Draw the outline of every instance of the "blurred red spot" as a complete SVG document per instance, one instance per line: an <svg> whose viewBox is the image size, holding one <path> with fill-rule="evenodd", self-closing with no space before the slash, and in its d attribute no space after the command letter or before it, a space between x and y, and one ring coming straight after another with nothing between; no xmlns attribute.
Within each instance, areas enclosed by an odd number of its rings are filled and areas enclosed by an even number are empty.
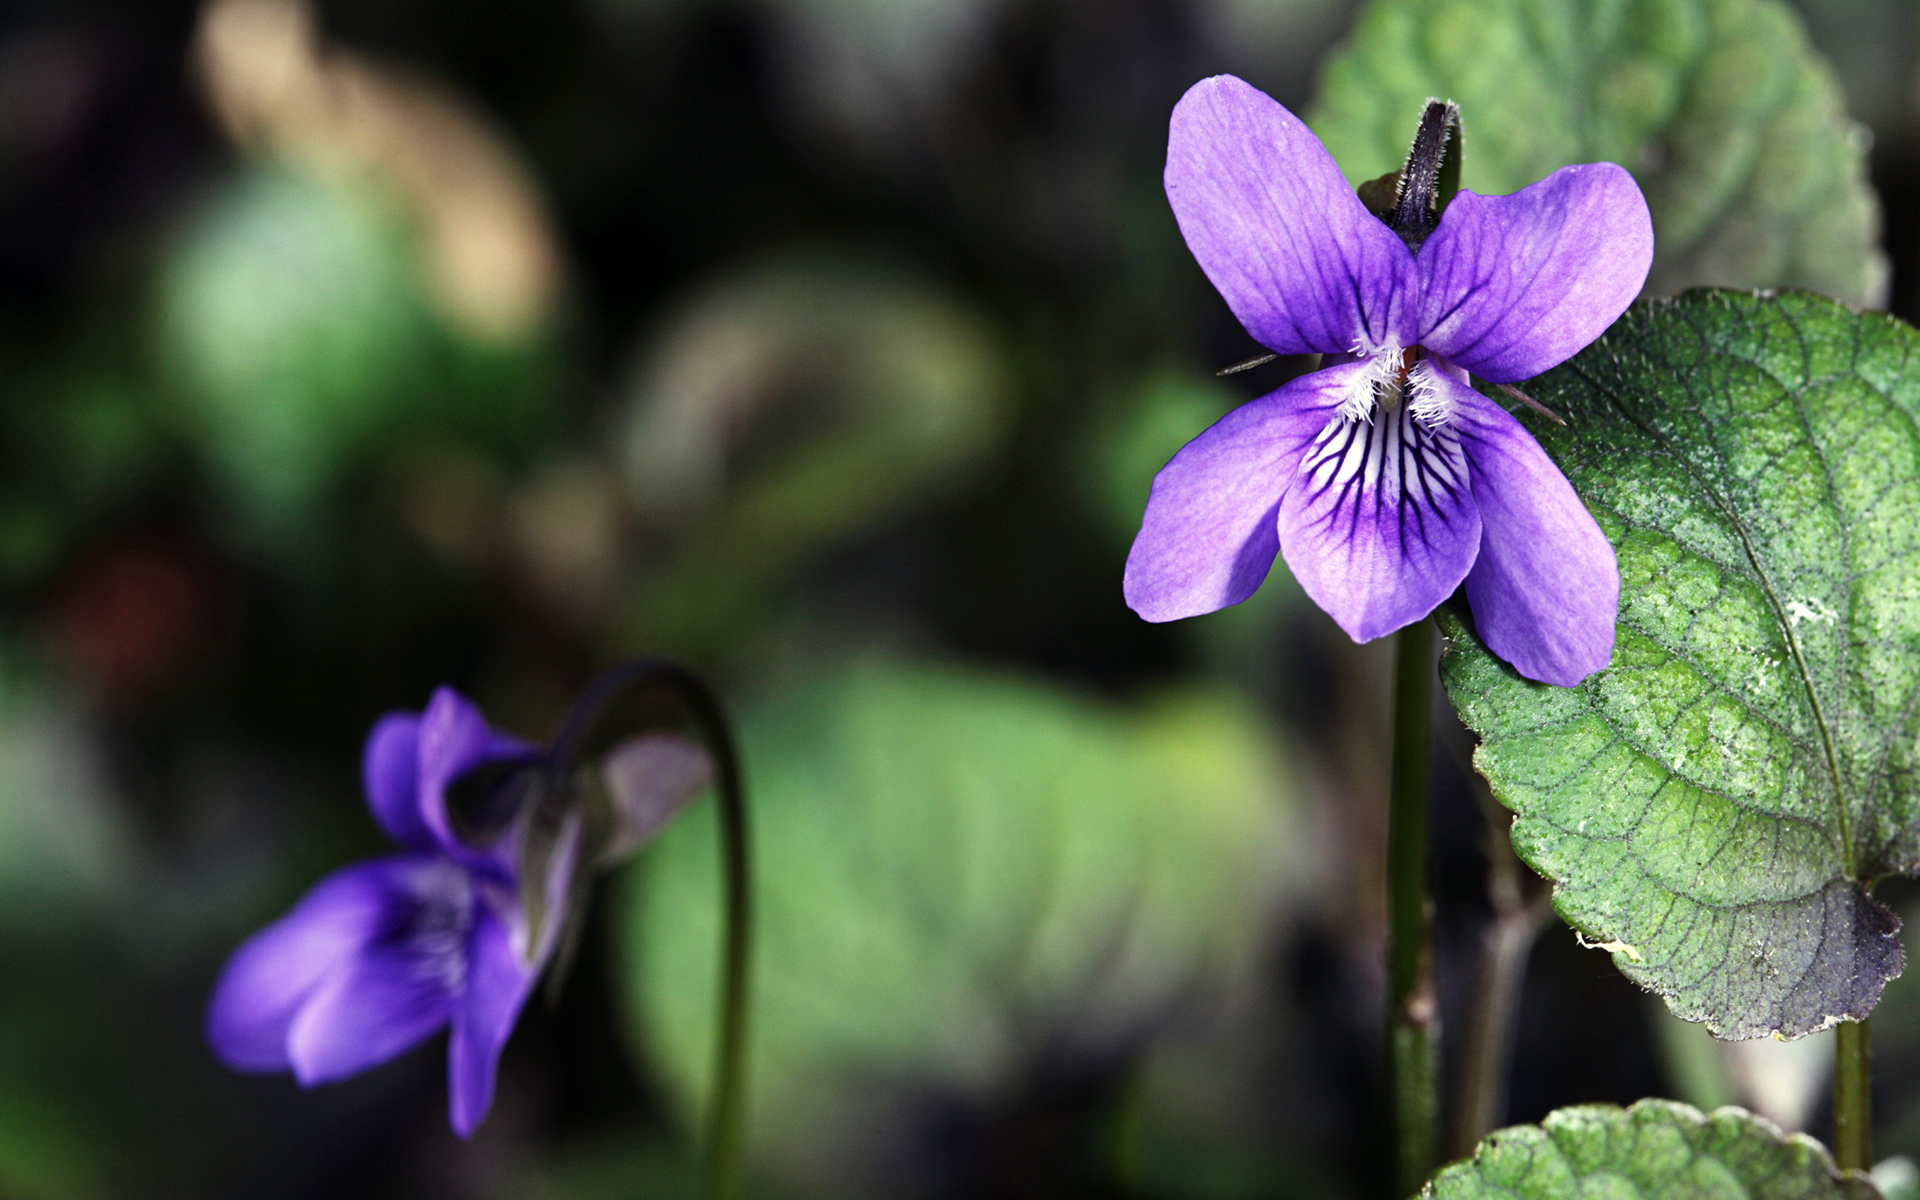
<svg viewBox="0 0 1920 1200"><path fill-rule="evenodd" d="M211 566L195 548L176 536L147 534L108 543L82 556L55 593L50 615L54 646L79 678L112 701L140 701L182 673L207 649L215 617L217 585Z"/></svg>

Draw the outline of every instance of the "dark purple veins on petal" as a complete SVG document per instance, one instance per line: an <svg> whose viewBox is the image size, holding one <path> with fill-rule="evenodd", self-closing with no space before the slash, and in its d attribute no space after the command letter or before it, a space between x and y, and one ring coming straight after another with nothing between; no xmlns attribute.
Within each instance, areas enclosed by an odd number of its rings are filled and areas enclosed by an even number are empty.
<svg viewBox="0 0 1920 1200"><path fill-rule="evenodd" d="M1283 498L1277 520L1282 553L1304 590L1356 641L1372 640L1421 618L1452 593L1474 563L1481 532L1479 513L1468 490L1467 468L1458 439L1450 429L1430 429L1403 405L1388 410L1376 408L1369 422L1336 417L1304 457L1298 478Z"/></svg>

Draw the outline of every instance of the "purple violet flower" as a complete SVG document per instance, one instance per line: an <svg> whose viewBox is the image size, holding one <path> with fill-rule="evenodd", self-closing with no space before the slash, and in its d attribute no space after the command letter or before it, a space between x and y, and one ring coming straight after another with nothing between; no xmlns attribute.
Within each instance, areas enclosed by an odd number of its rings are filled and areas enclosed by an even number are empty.
<svg viewBox="0 0 1920 1200"><path fill-rule="evenodd" d="M1417 252L1361 203L1320 141L1287 109L1239 79L1220 75L1191 87L1173 113L1164 186L1188 247L1249 334L1276 354L1323 353L1325 366L1231 412L1183 448L1157 476L1124 574L1127 603L1147 621L1169 621L1237 604L1255 592L1279 552L1310 597L1358 642L1377 638L1423 618L1463 583L1480 638L1526 677L1569 687L1610 661L1620 581L1614 551L1561 472L1513 416L1469 387L1469 372L1494 383L1517 383L1557 365L1600 336L1637 296L1650 266L1654 240L1647 206L1629 174L1611 163L1569 166L1507 197L1458 192Z"/></svg>
<svg viewBox="0 0 1920 1200"><path fill-rule="evenodd" d="M525 830L515 823L489 847L475 848L455 835L446 792L457 776L483 763L536 763L538 752L525 742L492 731L473 704L443 686L421 714L391 712L370 733L363 757L364 783L374 818L405 852L347 867L322 880L287 915L249 939L231 956L211 999L206 1024L207 1039L220 1058L234 1069L256 1072L291 1071L303 1086L339 1080L386 1061L449 1024L450 1123L461 1138L469 1137L491 1108L497 1060L534 981L551 953L573 871L578 821L571 822L546 844L544 919L530 920L518 859Z"/></svg>

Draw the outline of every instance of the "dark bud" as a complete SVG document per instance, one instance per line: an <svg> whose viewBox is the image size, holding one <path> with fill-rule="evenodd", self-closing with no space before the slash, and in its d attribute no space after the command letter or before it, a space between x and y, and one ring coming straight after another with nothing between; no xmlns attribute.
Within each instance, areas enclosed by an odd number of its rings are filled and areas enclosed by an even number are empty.
<svg viewBox="0 0 1920 1200"><path fill-rule="evenodd" d="M1458 186L1457 152L1449 156L1449 148L1456 140L1459 127L1459 109L1451 102L1430 99L1424 111L1405 164L1399 174L1399 184L1391 211L1383 219L1416 252L1437 224L1444 202ZM1448 195L1442 196L1443 168L1448 168L1451 161Z"/></svg>

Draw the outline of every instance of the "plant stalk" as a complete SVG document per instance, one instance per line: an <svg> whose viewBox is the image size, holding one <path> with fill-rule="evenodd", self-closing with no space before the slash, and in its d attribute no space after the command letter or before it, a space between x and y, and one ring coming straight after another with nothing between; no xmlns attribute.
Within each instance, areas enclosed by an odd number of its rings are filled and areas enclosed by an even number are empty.
<svg viewBox="0 0 1920 1200"><path fill-rule="evenodd" d="M1873 1167L1872 1150L1870 1034L1868 1021L1842 1022L1836 1029L1834 1084L1834 1151L1837 1164L1842 1170L1868 1171Z"/></svg>
<svg viewBox="0 0 1920 1200"><path fill-rule="evenodd" d="M1508 1076L1512 1057L1514 1026L1527 959L1548 911L1542 902L1496 915L1486 934L1472 1022L1465 1051L1457 1101L1458 1106L1449 1153L1452 1158L1471 1154L1479 1141L1494 1129L1506 1110Z"/></svg>
<svg viewBox="0 0 1920 1200"><path fill-rule="evenodd" d="M1434 630L1432 619L1424 619L1397 634L1388 841L1389 961L1388 1041L1395 1200L1418 1193L1436 1165L1439 1141L1438 1042L1439 1014L1433 976L1430 899L1428 895L1427 838Z"/></svg>
<svg viewBox="0 0 1920 1200"><path fill-rule="evenodd" d="M1529 954L1549 911L1545 891L1529 896L1528 873L1513 851L1509 834L1511 815L1483 788L1477 788L1485 820L1484 834L1489 863L1487 892L1493 916L1484 933L1470 1025L1463 1051L1447 1154L1451 1158L1468 1156L1504 1116L1518 1007Z"/></svg>
<svg viewBox="0 0 1920 1200"><path fill-rule="evenodd" d="M673 661L639 657L608 670L583 695L554 741L553 756L563 775L577 759L600 716L621 696L656 686L676 696L713 759L719 816L724 908L720 1008L714 1052L713 1084L705 1122L707 1200L731 1200L738 1195L743 1171L745 1099L745 1069L752 932L752 863L749 825L740 760L728 717L716 696L696 675Z"/></svg>

